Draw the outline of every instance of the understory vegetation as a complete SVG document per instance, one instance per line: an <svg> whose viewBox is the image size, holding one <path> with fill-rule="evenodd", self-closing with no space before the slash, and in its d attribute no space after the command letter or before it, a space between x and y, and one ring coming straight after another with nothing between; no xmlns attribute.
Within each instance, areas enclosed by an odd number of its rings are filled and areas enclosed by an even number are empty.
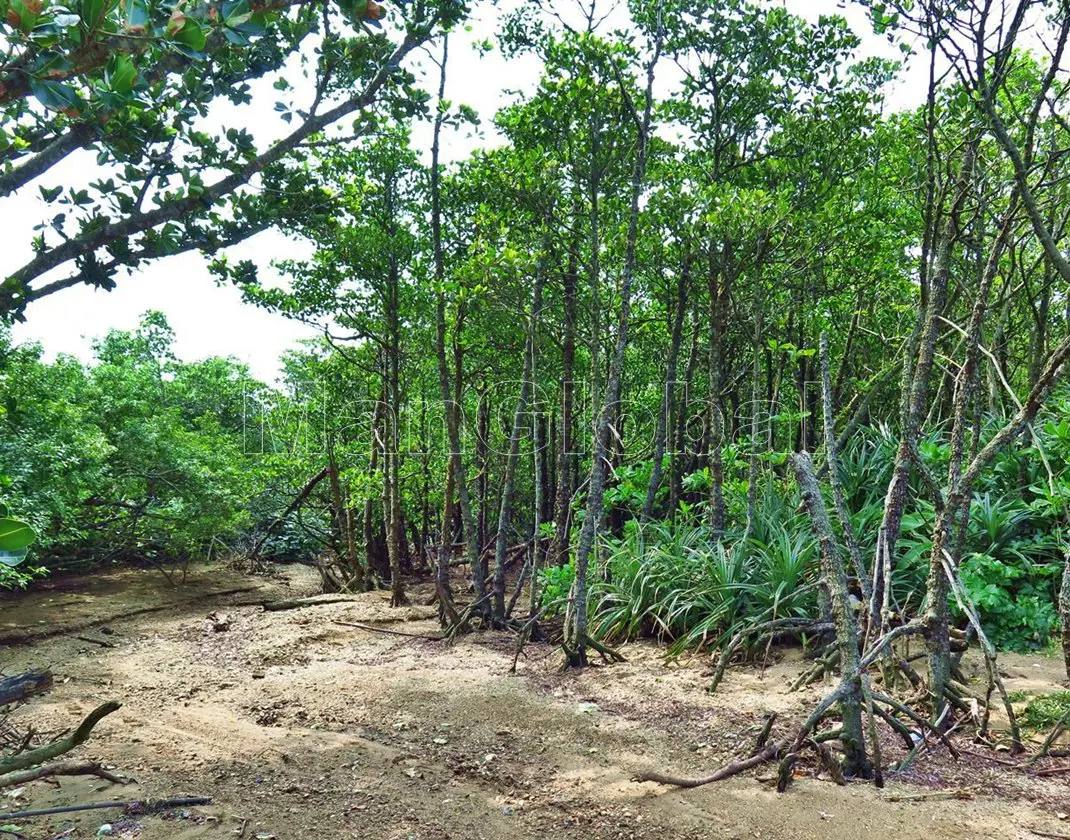
<svg viewBox="0 0 1070 840"><path fill-rule="evenodd" d="M330 534L330 498L276 524L273 519L292 501L291 483L301 476L289 447L315 422L292 396L272 392L237 362L220 358L187 364L173 357L171 331L161 313L148 313L135 333L112 332L95 344L95 360L86 366L71 357L45 364L37 347L4 345L3 481L5 502L38 533L31 563L0 567L0 582L16 588L49 571L76 572L116 563L136 563L166 569L194 558L238 559L260 540L260 552L276 561L314 563L322 553L342 552ZM716 647L754 620L818 616L818 551L793 480L775 465L763 470L750 503L747 459L735 458L725 469L726 529L719 540L706 522L707 469L683 475L682 484L697 501L682 501L671 521L640 521L652 462L635 463L606 496L622 527L604 535L601 564L590 572L592 622L598 636L613 641L653 636L670 644L670 652ZM996 647L1019 651L1051 647L1059 622L1056 604L1066 556L1062 533L1070 442L1070 397L1060 394L1039 419L1029 440L1002 454L974 492L961 562L962 578ZM859 549L871 555L898 442L888 425L860 429L841 454L845 492ZM911 489L921 497L903 521L893 599L898 612L916 611L924 598L934 510L916 477ZM574 560L540 571L540 602L552 612L560 612L574 580ZM948 462L948 441L935 429L919 445L934 465ZM416 573L427 565L412 557L405 572ZM379 562L378 573L389 576L389 562Z"/></svg>

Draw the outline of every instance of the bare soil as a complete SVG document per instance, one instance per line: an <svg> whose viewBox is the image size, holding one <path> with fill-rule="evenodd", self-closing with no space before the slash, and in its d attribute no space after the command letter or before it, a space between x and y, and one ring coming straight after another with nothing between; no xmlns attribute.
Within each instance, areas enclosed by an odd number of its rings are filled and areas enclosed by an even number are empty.
<svg viewBox="0 0 1070 840"><path fill-rule="evenodd" d="M779 712L778 733L807 712L826 687L789 694L790 681L807 666L794 651L775 652L769 664L731 669L716 696L705 694L711 666L707 656L667 664L659 647L645 643L624 646L627 663L562 674L557 650L532 644L510 674L516 639L505 632L470 635L449 648L441 642L361 630L334 623L353 620L407 633L438 634L433 608L419 605L428 591L413 587L413 606L391 611L384 593L370 593L353 602L273 613L256 605L265 599L311 594L318 580L305 569L289 570L285 580L254 580L216 569L199 569L183 587L172 587L158 574L134 570L112 572L0 599L0 666L5 673L50 666L56 676L56 688L13 713L13 723L55 734L107 699L124 703L73 756L98 760L138 780L127 786L80 778L40 781L0 793L0 827L10 811L84 802L206 795L212 805L131 819L114 809L20 821L20 834L32 840L94 837L104 823L121 838L308 838L433 839L792 838L931 840L935 838L1070 838L1070 772L1036 776L1070 762L1049 758L1031 769L1008 766L1020 760L958 738L965 752L958 764L934 746L908 772L889 777L884 791L858 781L841 788L804 766L787 794L775 793L769 767L714 785L683 791L630 779L643 769L696 775L710 771L751 746L767 712ZM1003 657L1009 691L1058 690L1061 661L1036 655ZM904 749L889 736L885 752L899 758ZM78 639L79 635L109 641L110 649ZM207 617L214 612L229 628L219 631Z"/></svg>

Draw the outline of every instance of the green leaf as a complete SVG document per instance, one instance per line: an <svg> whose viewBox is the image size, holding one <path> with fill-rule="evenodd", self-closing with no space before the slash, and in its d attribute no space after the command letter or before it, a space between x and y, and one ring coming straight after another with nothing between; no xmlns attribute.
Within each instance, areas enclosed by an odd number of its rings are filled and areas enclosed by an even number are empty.
<svg viewBox="0 0 1070 840"><path fill-rule="evenodd" d="M8 17L8 21L11 22L12 12L18 17L18 28L23 32L30 32L33 28L40 14L32 10L24 0L10 0Z"/></svg>
<svg viewBox="0 0 1070 840"><path fill-rule="evenodd" d="M107 11L109 5L108 0L82 0L81 7L81 20L87 31L92 31L96 29L102 21Z"/></svg>
<svg viewBox="0 0 1070 840"><path fill-rule="evenodd" d="M0 519L0 551L16 552L24 549L34 542L36 535L32 528L24 522L4 517Z"/></svg>
<svg viewBox="0 0 1070 840"><path fill-rule="evenodd" d="M42 186L39 187L42 197L47 202L51 202L56 200L63 190L63 186L61 185L50 189ZM0 516L6 516L7 512L6 508L0 505Z"/></svg>
<svg viewBox="0 0 1070 840"><path fill-rule="evenodd" d="M237 0L237 2L223 2L221 9L224 22L228 27L236 27L248 21L252 17L252 12L248 0Z"/></svg>
<svg viewBox="0 0 1070 840"><path fill-rule="evenodd" d="M27 549L22 549L17 551L8 551L0 550L0 564L10 567L18 566L24 560L28 553Z"/></svg>
<svg viewBox="0 0 1070 840"><path fill-rule="evenodd" d="M185 24L173 36L174 40L198 52L204 49L206 42L206 34L202 26L196 21L186 17Z"/></svg>
<svg viewBox="0 0 1070 840"><path fill-rule="evenodd" d="M118 94L125 95L131 93L137 77L137 69L129 56L120 55L113 57L109 71L109 82L111 90Z"/></svg>
<svg viewBox="0 0 1070 840"><path fill-rule="evenodd" d="M60 111L76 107L81 103L74 88L61 82L31 78L29 83L31 92L45 107L54 110Z"/></svg>

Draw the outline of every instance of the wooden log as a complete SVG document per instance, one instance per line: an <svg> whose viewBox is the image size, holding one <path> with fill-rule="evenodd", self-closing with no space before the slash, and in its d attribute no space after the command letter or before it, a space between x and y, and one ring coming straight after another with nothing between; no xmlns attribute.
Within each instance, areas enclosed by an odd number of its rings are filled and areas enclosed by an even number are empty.
<svg viewBox="0 0 1070 840"><path fill-rule="evenodd" d="M322 596L264 602L263 610L274 612L340 603L353 602L364 600L360 595L336 595Z"/></svg>
<svg viewBox="0 0 1070 840"><path fill-rule="evenodd" d="M68 761L55 762L35 768L15 771L0 776L0 788L24 784L39 779L60 776L66 776L89 775L98 777L114 783L126 784L130 781L107 770L97 763L82 761Z"/></svg>
<svg viewBox="0 0 1070 840"><path fill-rule="evenodd" d="M0 678L0 706L14 704L34 695L42 693L50 689L53 683L53 676L50 670L35 670L8 677Z"/></svg>

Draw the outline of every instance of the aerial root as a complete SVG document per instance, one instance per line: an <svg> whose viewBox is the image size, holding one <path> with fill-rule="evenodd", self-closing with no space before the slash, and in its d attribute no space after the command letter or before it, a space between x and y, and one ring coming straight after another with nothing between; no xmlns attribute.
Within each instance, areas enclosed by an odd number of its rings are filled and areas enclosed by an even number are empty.
<svg viewBox="0 0 1070 840"><path fill-rule="evenodd" d="M571 643L562 639L561 646L566 658L562 669L586 667L589 663L586 652L587 648L595 650L606 664L627 662L626 658L615 649L605 644L585 633Z"/></svg>
<svg viewBox="0 0 1070 840"><path fill-rule="evenodd" d="M633 778L637 781L649 781L685 788L697 787L725 779L768 762L778 762L776 784L779 792L784 792L790 784L799 760L807 750L812 750L819 768L836 784L846 784L845 766L830 743L844 737L844 730L836 726L818 733L817 728L847 694L851 684L843 682L818 703L793 737L769 743L776 715L767 715L748 757L725 765L707 776L688 778L653 772L642 773ZM908 752L907 758L900 766L906 765L927 741L909 728L897 715L903 716L922 732L930 733L957 759L959 754L946 733L902 702L874 690L867 676L862 681L863 710L866 721L865 733L870 756L873 762L872 770L858 771L866 778L871 778L876 786L884 787L884 768L877 728L878 719L883 721L899 736Z"/></svg>
<svg viewBox="0 0 1070 840"><path fill-rule="evenodd" d="M538 621L542 617L545 607L538 610L519 626L516 649L510 671L510 673L515 673L517 668L518 661L528 640L536 637L540 632Z"/></svg>
<svg viewBox="0 0 1070 840"><path fill-rule="evenodd" d="M821 680L828 674L832 673L839 663L839 651L833 646L829 646L823 653L818 655L815 665L809 670L803 673L792 685L789 690L794 692L811 685Z"/></svg>
<svg viewBox="0 0 1070 840"><path fill-rule="evenodd" d="M488 619L486 605L491 597L491 592L470 603L461 613L456 621L447 628L444 639L448 645L452 645L459 635L471 632L473 620L478 619L484 623Z"/></svg>
<svg viewBox="0 0 1070 840"><path fill-rule="evenodd" d="M1065 730L1070 721L1070 709L1068 709L1057 722L1046 738L1038 752L1028 762L1027 766L1034 766L1038 760L1052 753L1052 746Z"/></svg>
<svg viewBox="0 0 1070 840"><path fill-rule="evenodd" d="M750 757L754 757L760 753L767 747L769 735L777 718L777 712L771 712L766 716L764 724L757 737L753 748Z"/></svg>
<svg viewBox="0 0 1070 840"><path fill-rule="evenodd" d="M831 629L831 624L800 618L781 618L756 624L738 631L723 650L708 689L708 693L714 693L722 680L730 661L749 636L767 636L771 639L777 635L785 633L819 632Z"/></svg>

